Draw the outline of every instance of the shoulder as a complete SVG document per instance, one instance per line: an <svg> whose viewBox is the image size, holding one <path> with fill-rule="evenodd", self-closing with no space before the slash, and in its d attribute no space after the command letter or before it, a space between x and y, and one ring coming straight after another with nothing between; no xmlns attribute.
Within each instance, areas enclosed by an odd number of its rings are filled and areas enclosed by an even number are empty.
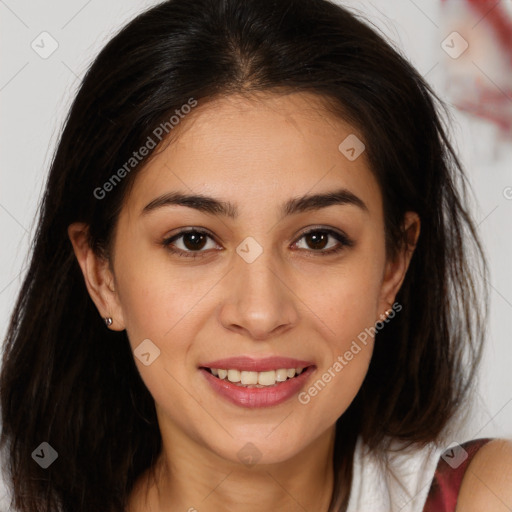
<svg viewBox="0 0 512 512"><path fill-rule="evenodd" d="M487 512L504 512L512 510L512 439L495 439L482 446L476 453L465 471L458 498L456 512L479 512L483 510Z"/></svg>

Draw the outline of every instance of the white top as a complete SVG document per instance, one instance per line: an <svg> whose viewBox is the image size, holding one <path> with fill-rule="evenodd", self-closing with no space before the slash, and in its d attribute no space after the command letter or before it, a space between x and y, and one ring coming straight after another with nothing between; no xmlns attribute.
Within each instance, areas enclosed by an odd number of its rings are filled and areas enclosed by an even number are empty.
<svg viewBox="0 0 512 512"><path fill-rule="evenodd" d="M354 452L353 477L347 512L422 512L439 459L445 448L439 445L432 443L423 448L418 448L415 444L405 449L406 443L394 440L384 456L378 457L371 453L359 438ZM389 469L385 466L386 460L389 465Z"/></svg>

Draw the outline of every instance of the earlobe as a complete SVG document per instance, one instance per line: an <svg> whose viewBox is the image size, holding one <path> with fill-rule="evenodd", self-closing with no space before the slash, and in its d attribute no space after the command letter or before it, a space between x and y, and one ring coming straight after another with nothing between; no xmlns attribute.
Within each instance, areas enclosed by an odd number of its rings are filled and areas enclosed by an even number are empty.
<svg viewBox="0 0 512 512"><path fill-rule="evenodd" d="M99 255L90 247L88 240L88 225L84 223L74 223L68 226L68 235L72 244L74 252L83 274L86 287L89 294L96 306L100 315L104 318L112 318L112 323L106 321L107 327L113 330L122 330L125 328L123 315L118 296L115 289L114 277L109 267L109 260Z"/></svg>

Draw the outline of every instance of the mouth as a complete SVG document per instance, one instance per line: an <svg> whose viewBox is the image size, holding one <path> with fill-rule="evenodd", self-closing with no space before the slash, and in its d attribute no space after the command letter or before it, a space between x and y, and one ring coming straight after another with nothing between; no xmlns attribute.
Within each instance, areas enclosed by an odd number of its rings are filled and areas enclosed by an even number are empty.
<svg viewBox="0 0 512 512"><path fill-rule="evenodd" d="M236 405L249 408L274 406L292 398L305 384L317 367L311 362L298 360L290 358L269 358L257 360L245 357L239 357L215 361L199 366L199 369L206 379L212 390L221 397Z"/></svg>

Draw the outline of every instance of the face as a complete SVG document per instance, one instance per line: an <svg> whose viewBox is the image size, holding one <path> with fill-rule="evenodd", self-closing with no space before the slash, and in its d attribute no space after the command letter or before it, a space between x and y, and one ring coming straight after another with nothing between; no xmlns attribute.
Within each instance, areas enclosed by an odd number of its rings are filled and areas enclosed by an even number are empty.
<svg viewBox="0 0 512 512"><path fill-rule="evenodd" d="M253 450L262 464L289 460L331 428L355 397L366 374L373 348L371 329L393 303L408 264L407 255L387 262L381 193L363 151L357 158L341 144L349 135L364 140L362 134L341 120L330 117L312 94L298 93L286 96L268 95L250 99L234 96L198 106L179 126L179 135L139 173L120 213L114 243L111 288L101 287L91 293L103 316L113 316L113 328L126 330L141 376L155 400L161 430L186 438L224 459L238 462L247 450ZM202 197L194 200L177 200L177 194Z"/></svg>

